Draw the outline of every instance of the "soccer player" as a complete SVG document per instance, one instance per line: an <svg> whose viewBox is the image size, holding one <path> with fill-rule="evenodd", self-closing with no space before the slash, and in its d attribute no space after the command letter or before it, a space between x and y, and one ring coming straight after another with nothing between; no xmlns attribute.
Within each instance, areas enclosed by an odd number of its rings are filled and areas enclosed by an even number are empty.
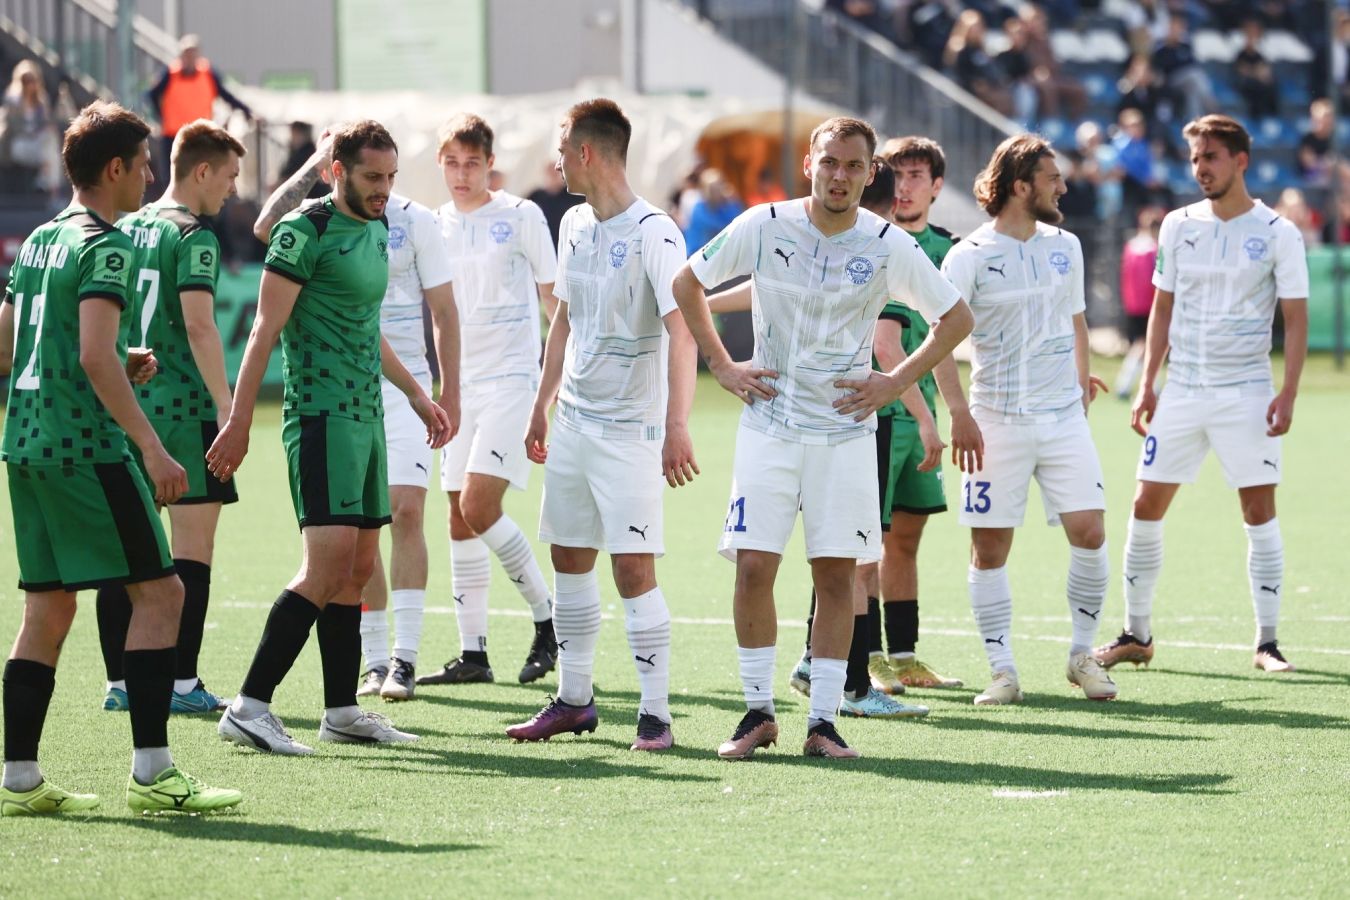
<svg viewBox="0 0 1350 900"><path fill-rule="evenodd" d="M239 804L240 792L209 787L174 766L167 733L183 592L154 503L173 503L189 490L189 476L165 447L138 404L131 380L142 381L155 373L155 359L148 351L127 352L125 337L132 324L136 252L131 238L110 224L119 213L136 210L150 181L149 126L115 103L95 102L81 111L67 129L62 150L63 167L75 190L71 206L30 235L20 248L0 310L0 372L11 375L1 456L6 462L21 589L26 593L23 621L3 673L4 761L0 816L91 810L99 801L95 795L73 793L46 781L38 765L38 750L61 649L76 612L76 591L107 582L126 584L132 609L123 662L134 750L126 800L133 811L205 811ZM135 463L128 449L128 438L140 450L143 468Z"/></svg>
<svg viewBox="0 0 1350 900"><path fill-rule="evenodd" d="M1188 123L1183 132L1190 148L1192 173L1206 199L1167 214L1161 228L1153 285L1157 288L1148 324L1143 377L1132 407L1132 427L1145 437L1137 473L1138 484L1127 534L1123 569L1127 619L1122 635L1096 651L1103 665L1150 662L1154 653L1150 618L1163 555L1163 518L1180 485L1192 482L1210 448L1216 453L1230 487L1236 488L1248 539L1248 577L1257 626L1254 666L1268 672L1293 671L1276 642L1285 560L1274 495L1281 476L1281 437L1289 430L1307 348L1309 280L1304 243L1297 227L1248 194L1245 179L1251 156L1251 137L1237 120L1221 115L1208 115ZM1277 300L1284 319L1284 376L1281 391L1275 392L1270 366L1271 328ZM1168 360L1167 387L1158 396L1152 387L1165 356Z"/></svg>
<svg viewBox="0 0 1350 900"><path fill-rule="evenodd" d="M846 674L846 655L851 639L855 560L878 561L881 552L874 411L895 400L970 331L970 310L912 240L892 224L857 206L872 173L876 136L867 122L841 116L816 127L803 165L813 187L809 198L757 206L739 216L680 270L673 285L676 299L718 383L746 403L737 435L732 494L720 550L736 563L734 614L747 712L732 736L718 751L723 758L745 758L778 738L772 695L776 634L773 588L781 556L800 507L818 606L813 626L813 679L805 753L836 758L857 757L834 728ZM746 273L752 276L755 352L750 363L733 363L715 330L705 300L705 289ZM928 339L905 363L888 373L872 372L872 339L881 310L890 296L912 304L935 323Z"/></svg>
<svg viewBox="0 0 1350 900"><path fill-rule="evenodd" d="M494 132L480 116L460 113L441 127L438 158L451 199L436 212L454 269L455 295L464 329L464 356L460 370L464 407L463 428L442 453L441 483L448 496L454 607L459 628L461 653L438 671L417 679L420 684L450 684L494 681L487 650L490 555L494 555L531 610L535 636L517 680L532 683L554 668L557 654L549 589L527 538L501 507L508 486L522 491L527 486L530 465L523 451L530 410L539 381L540 303L552 315L556 252L543 214L535 203L503 191L489 191L488 175L494 163Z"/></svg>
<svg viewBox="0 0 1350 900"><path fill-rule="evenodd" d="M587 200L567 212L560 227L557 309L547 338L544 367L524 444L530 459L546 467L539 537L549 543L555 572L554 611L560 668L558 696L530 720L506 730L515 740L546 740L557 733L594 731L598 722L592 687L593 660L601 621L601 602L595 566L599 550L609 552L641 691L635 751L661 751L673 746L669 700L670 613L655 576L655 557L663 552L662 474L672 488L689 482L698 472L687 424L696 375L696 349L670 291L672 278L686 257L681 231L667 215L631 191L625 170L632 125L615 102L601 97L571 106L561 126L557 165L569 190ZM548 411L557 400L552 442L548 444Z"/></svg>
<svg viewBox="0 0 1350 900"><path fill-rule="evenodd" d="M379 333L379 307L387 288L389 232L384 214L397 168L397 146L380 123L364 119L341 127L333 138L332 195L303 204L272 228L256 317L236 383L232 413L206 456L211 470L220 479L233 477L245 455L258 392L275 341L282 336L284 369L283 430L293 500L305 550L300 569L273 606L240 693L223 715L218 728L222 738L267 752L303 756L313 749L294 740L270 709L273 692L294 663L316 622L323 672L325 710L318 739L346 743L380 743L416 740L380 715L360 710L355 695L360 663L360 592L373 571L380 527L390 522L380 372L403 392L425 427L433 449L448 441L450 423L445 411L431 400Z"/></svg>
<svg viewBox="0 0 1350 900"><path fill-rule="evenodd" d="M992 219L950 250L941 269L971 302L976 324L972 336L971 408L983 442L982 462L972 464L970 447L954 433L952 442L963 472L958 520L972 529L972 561L968 574L969 597L993 676L988 688L974 698L975 705L1002 705L1023 701L1011 646L1012 601L1006 566L1016 527L1022 525L1031 478L1038 480L1049 524L1062 524L1070 546L1067 595L1072 627L1067 676L1091 700L1111 700L1117 688L1091 654L1109 573L1105 542L1103 476L1085 413L1101 382L1090 375L1081 247L1077 238L1057 225L1063 219L1057 205L1066 188L1050 144L1036 135L1021 134L1002 141L975 183L975 198Z"/></svg>
<svg viewBox="0 0 1350 900"><path fill-rule="evenodd" d="M363 591L360 630L365 671L357 697L377 695L392 702L413 699L428 572L424 512L433 454L425 441L425 427L401 390L382 376L381 386L388 465L389 502L392 519L389 579L392 587L393 655L391 660L388 634L390 599L380 554L376 554L373 572ZM424 300L432 317L441 388L436 402L445 410L453 433L459 423L459 322L453 294L449 260L433 214L424 206L393 192L384 208L389 231L388 254L389 281L380 309L380 330L401 362L429 396L432 391L423 317ZM255 236L267 243L273 226L305 198L331 162L332 135L326 134L304 165L267 200L254 227Z"/></svg>
<svg viewBox="0 0 1350 900"><path fill-rule="evenodd" d="M170 712L201 713L223 709L225 702L206 689L197 672L208 604L214 541L222 505L238 500L234 481L221 482L208 474L204 455L229 414L231 402L221 338L214 319L214 296L220 264L219 242L200 217L216 216L234 189L245 147L220 126L201 118L179 129L172 146L170 186L163 197L117 223L135 244L132 277L136 298L131 321L131 339L141 347L154 348L160 375L136 389L140 406L168 451L188 473L188 489L169 509L174 567L185 588ZM128 707L122 654L133 609L124 585L105 585L98 590L96 607L102 651L108 683L103 709L124 712Z"/></svg>

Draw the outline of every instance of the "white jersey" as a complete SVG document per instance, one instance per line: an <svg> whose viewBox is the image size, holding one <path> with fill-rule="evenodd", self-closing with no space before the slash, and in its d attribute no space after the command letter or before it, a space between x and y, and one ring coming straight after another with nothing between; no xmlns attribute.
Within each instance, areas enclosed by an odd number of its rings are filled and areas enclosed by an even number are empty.
<svg viewBox="0 0 1350 900"><path fill-rule="evenodd" d="M396 194L391 194L387 203L389 275L388 284L381 308L381 331L405 367L415 375L428 372L423 314L423 290L451 282L451 268L434 215L427 207Z"/></svg>
<svg viewBox="0 0 1350 900"><path fill-rule="evenodd" d="M534 202L498 190L485 205L469 213L460 213L452 201L441 206L437 214L454 270L454 291L459 314L461 338L461 387L466 391L493 389L505 381L524 382L532 388L538 382L541 341L537 284L554 282L556 275L556 255L544 214Z"/></svg>
<svg viewBox="0 0 1350 900"><path fill-rule="evenodd" d="M775 399L757 401L743 410L742 423L753 430L804 444L835 444L876 431L875 416L860 423L832 408L833 401L849 393L833 385L838 379L866 379L872 370L872 344L877 320L889 297L911 305L929 321L936 321L960 299L960 293L941 275L910 234L861 208L852 228L828 238L809 221L804 198L787 202L759 205L743 213L692 258L692 273L709 289L738 276L752 275L753 366L777 371Z"/></svg>
<svg viewBox="0 0 1350 900"><path fill-rule="evenodd" d="M1174 295L1169 335L1168 382L1192 389L1247 385L1264 392L1272 383L1269 358L1273 317L1277 299L1307 299L1309 280L1304 241L1297 227L1258 200L1249 212L1224 222L1214 215L1209 201L1202 201L1169 213L1162 223L1153 285Z"/></svg>
<svg viewBox="0 0 1350 900"><path fill-rule="evenodd" d="M1076 366L1074 316L1085 311L1084 266L1080 242L1074 235L1057 226L1037 222L1035 234L1025 242L997 232L990 221L950 249L941 269L969 302L975 319L970 339L972 345L971 406L1002 416L1038 416L1063 413L1081 402L1082 390Z"/></svg>
<svg viewBox="0 0 1350 900"><path fill-rule="evenodd" d="M677 308L670 285L686 258L684 239L677 225L663 212L639 197L627 210L600 223L589 203L576 206L567 211L560 225L559 271L554 294L567 305L570 334L567 344L557 414L562 421L586 434L636 440L662 440L667 400L668 338L662 318Z"/></svg>

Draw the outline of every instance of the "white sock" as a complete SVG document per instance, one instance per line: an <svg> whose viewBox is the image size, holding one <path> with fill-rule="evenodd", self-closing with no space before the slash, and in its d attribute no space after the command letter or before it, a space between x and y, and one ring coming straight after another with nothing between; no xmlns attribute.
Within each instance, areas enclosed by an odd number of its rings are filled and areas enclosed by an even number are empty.
<svg viewBox="0 0 1350 900"><path fill-rule="evenodd" d="M42 783L43 779L38 763L34 760L11 761L7 760L3 764L3 789L21 793L35 789Z"/></svg>
<svg viewBox="0 0 1350 900"><path fill-rule="evenodd" d="M236 718L247 721L258 717L268 712L271 704L239 693L232 703L230 709Z"/></svg>
<svg viewBox="0 0 1350 900"><path fill-rule="evenodd" d="M916 652L896 652L888 654L889 658L900 660L910 660L916 658Z"/></svg>
<svg viewBox="0 0 1350 900"><path fill-rule="evenodd" d="M772 716L775 712L773 696L773 685L775 674L776 646L758 648L738 647L739 667L747 709L762 711Z"/></svg>
<svg viewBox="0 0 1350 900"><path fill-rule="evenodd" d="M1126 607L1126 630L1143 642L1151 640L1151 609L1157 582L1161 571L1163 558L1163 520L1140 520L1132 516L1129 521L1125 548L1123 578Z"/></svg>
<svg viewBox="0 0 1350 900"><path fill-rule="evenodd" d="M476 537L468 540L451 540L451 562L454 606L458 623L462 651L485 651L487 644L487 625L488 591L490 579L490 560L488 546Z"/></svg>
<svg viewBox="0 0 1350 900"><path fill-rule="evenodd" d="M492 526L478 536L497 557L506 573L528 604L536 623L547 620L551 615L550 597L545 579L526 537L516 524L507 515L502 515Z"/></svg>
<svg viewBox="0 0 1350 900"><path fill-rule="evenodd" d="M810 708L808 716L808 729L821 722L834 722L842 699L847 669L847 660L827 658L817 656L813 657L810 702Z"/></svg>
<svg viewBox="0 0 1350 900"><path fill-rule="evenodd" d="M156 748L137 748L133 749L132 774L133 778L141 785L150 785L158 775L173 765L172 757L168 747L158 747Z"/></svg>
<svg viewBox="0 0 1350 900"><path fill-rule="evenodd" d="M175 679L173 688L174 693L180 695L186 695L196 688L199 679L196 677L185 679Z"/></svg>
<svg viewBox="0 0 1350 900"><path fill-rule="evenodd" d="M633 654L641 692L639 712L653 715L667 723L671 722L669 707L669 664L671 641L671 617L660 587L658 587L638 597L624 599L625 623L629 646Z"/></svg>
<svg viewBox="0 0 1350 900"><path fill-rule="evenodd" d="M359 706L344 706L344 707L325 708L324 717L330 725L341 728L352 725L361 717L362 712Z"/></svg>
<svg viewBox="0 0 1350 900"><path fill-rule="evenodd" d="M366 671L379 667L388 667L390 662L388 648L387 612L383 609L377 610L362 609L360 627L361 642Z"/></svg>
<svg viewBox="0 0 1350 900"><path fill-rule="evenodd" d="M1016 671L1011 648L1012 601L1006 566L992 569L981 570L971 566L968 570L968 587L972 611L983 640L983 644L992 672L1009 670Z"/></svg>
<svg viewBox="0 0 1350 900"><path fill-rule="evenodd" d="M573 705L585 705L593 699L592 677L595 653L601 621L601 600L595 570L584 574L555 573L554 616L554 628L559 648L558 664L559 672L558 696L561 701Z"/></svg>
<svg viewBox="0 0 1350 900"><path fill-rule="evenodd" d="M1243 524L1248 540L1248 571L1250 588L1258 631L1257 640L1258 645L1275 641L1280 609L1284 562L1282 538L1277 519L1273 518L1266 523L1255 526Z"/></svg>
<svg viewBox="0 0 1350 900"><path fill-rule="evenodd" d="M411 664L416 665L421 636L425 598L425 589L401 589L391 591L390 604L394 629L393 656Z"/></svg>
<svg viewBox="0 0 1350 900"><path fill-rule="evenodd" d="M110 681L106 682L106 690L111 690L116 689L125 692L126 688L126 683L124 679L122 680Z"/></svg>
<svg viewBox="0 0 1350 900"><path fill-rule="evenodd" d="M1101 547L1094 549L1087 549L1071 546L1067 586L1067 596L1072 625L1071 656L1091 651L1098 632L1109 576L1108 552L1104 541Z"/></svg>

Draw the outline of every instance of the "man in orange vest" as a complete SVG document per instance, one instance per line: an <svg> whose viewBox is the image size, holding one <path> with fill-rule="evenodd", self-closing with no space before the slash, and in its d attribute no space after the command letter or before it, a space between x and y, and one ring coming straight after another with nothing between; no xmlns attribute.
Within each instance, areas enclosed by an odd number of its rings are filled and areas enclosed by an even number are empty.
<svg viewBox="0 0 1350 900"><path fill-rule="evenodd" d="M240 111L251 121L255 118L251 110L224 86L206 58L201 55L199 40L196 34L187 34L180 39L178 59L166 68L156 83L146 94L147 105L156 112L161 125L161 152L152 161L158 170L167 166L174 139L180 128L199 118L212 119L214 102L218 97Z"/></svg>

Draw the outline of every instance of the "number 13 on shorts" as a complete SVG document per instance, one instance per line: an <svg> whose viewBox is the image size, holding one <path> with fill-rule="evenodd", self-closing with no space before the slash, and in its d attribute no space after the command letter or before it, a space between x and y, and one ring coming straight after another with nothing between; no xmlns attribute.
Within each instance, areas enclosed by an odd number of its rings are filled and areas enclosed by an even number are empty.
<svg viewBox="0 0 1350 900"><path fill-rule="evenodd" d="M992 503L989 493L991 482L985 481L975 481L965 480L963 483L964 503L963 511L967 513L988 513L992 507Z"/></svg>

